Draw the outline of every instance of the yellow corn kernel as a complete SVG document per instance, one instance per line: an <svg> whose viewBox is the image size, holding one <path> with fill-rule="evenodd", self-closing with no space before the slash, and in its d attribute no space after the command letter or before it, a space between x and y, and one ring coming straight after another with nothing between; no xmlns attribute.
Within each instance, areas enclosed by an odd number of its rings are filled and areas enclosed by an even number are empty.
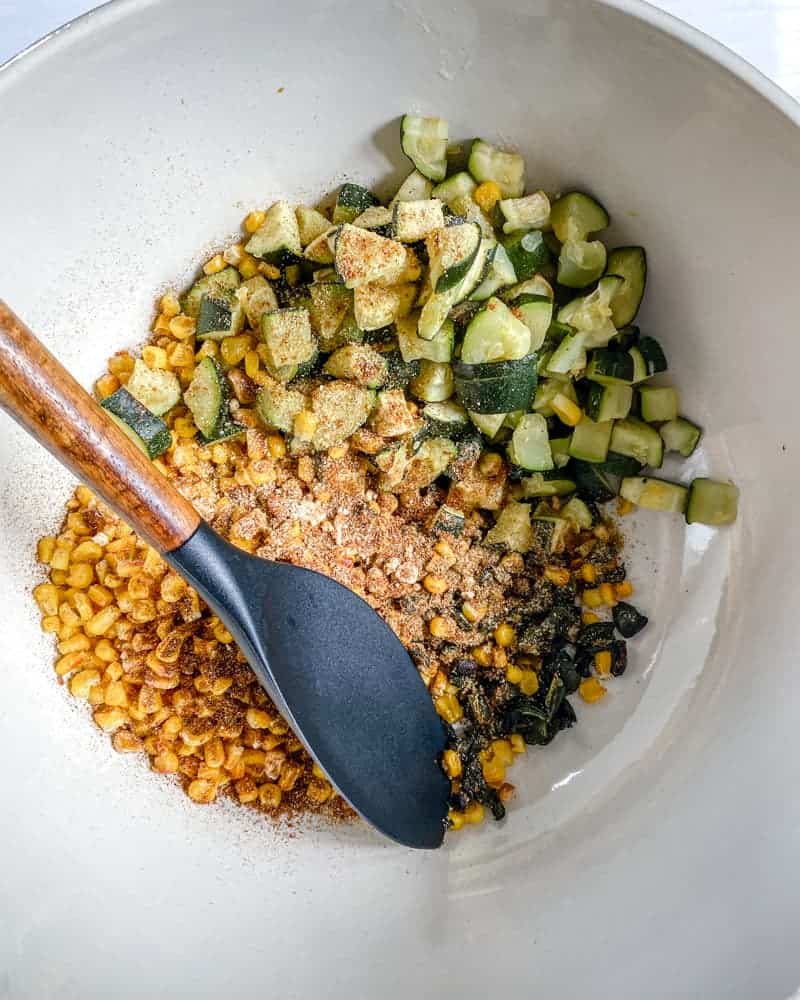
<svg viewBox="0 0 800 1000"><path fill-rule="evenodd" d="M452 830L459 830L464 826L465 822L464 812L462 812L450 809L448 813L447 819Z"/></svg>
<svg viewBox="0 0 800 1000"><path fill-rule="evenodd" d="M66 572L58 570L51 570L50 577L50 581L58 587L64 586L66 582Z"/></svg>
<svg viewBox="0 0 800 1000"><path fill-rule="evenodd" d="M142 349L142 359L151 370L162 370L168 368L168 360L166 350L152 345L148 345Z"/></svg>
<svg viewBox="0 0 800 1000"><path fill-rule="evenodd" d="M464 818L466 823L476 825L481 823L484 818L484 809L483 805L477 802L471 802L464 812Z"/></svg>
<svg viewBox="0 0 800 1000"><path fill-rule="evenodd" d="M224 338L220 344L220 355L225 365L234 366L241 362L252 347L252 338L248 335L243 334Z"/></svg>
<svg viewBox="0 0 800 1000"><path fill-rule="evenodd" d="M576 426L582 419L583 413L580 407L573 401L563 394L559 393L555 395L550 404L557 417L564 423L569 426Z"/></svg>
<svg viewBox="0 0 800 1000"><path fill-rule="evenodd" d="M330 784L326 781L310 781L306 789L306 796L313 802L318 805L322 805L332 797L333 790Z"/></svg>
<svg viewBox="0 0 800 1000"><path fill-rule="evenodd" d="M48 633L58 632L61 625L60 618L56 615L52 615L48 616L44 616L41 621L41 628L43 632Z"/></svg>
<svg viewBox="0 0 800 1000"><path fill-rule="evenodd" d="M616 603L616 594L614 586L609 583L603 583L598 588L601 599L605 605L613 607Z"/></svg>
<svg viewBox="0 0 800 1000"><path fill-rule="evenodd" d="M203 267L204 274L208 276L216 274L225 269L226 263L222 254L217 252Z"/></svg>
<svg viewBox="0 0 800 1000"><path fill-rule="evenodd" d="M297 414L294 419L293 426L294 435L304 441L310 441L313 437L318 425L318 419L313 413L304 410Z"/></svg>
<svg viewBox="0 0 800 1000"><path fill-rule="evenodd" d="M101 636L108 632L118 619L121 613L117 607L107 607L102 609L91 617L86 624L86 632L91 636Z"/></svg>
<svg viewBox="0 0 800 1000"><path fill-rule="evenodd" d="M588 703L592 703L597 701L604 697L608 690L604 686L596 677L593 677L582 680L579 686L579 693L583 700Z"/></svg>
<svg viewBox="0 0 800 1000"><path fill-rule="evenodd" d="M40 563L49 564L55 548L56 540L53 536L47 536L40 539L37 544L37 559Z"/></svg>
<svg viewBox="0 0 800 1000"><path fill-rule="evenodd" d="M70 599L79 615L81 622L88 622L94 615L94 609L91 602L85 594L79 591L73 591Z"/></svg>
<svg viewBox="0 0 800 1000"><path fill-rule="evenodd" d="M51 570L66 571L69 567L71 551L73 547L72 543L66 543L59 540L56 544L50 563Z"/></svg>
<svg viewBox="0 0 800 1000"><path fill-rule="evenodd" d="M472 195L474 202L486 213L490 213L502 196L502 192L496 182L492 181L488 181L482 183L476 187Z"/></svg>
<svg viewBox="0 0 800 1000"><path fill-rule="evenodd" d="M258 792L259 802L263 808L274 809L280 805L282 797L282 790L277 784L271 783L265 783L259 787Z"/></svg>
<svg viewBox="0 0 800 1000"><path fill-rule="evenodd" d="M435 706L438 713L445 721L451 724L457 721L462 717L463 713L462 709L455 695L449 694L445 694L436 699Z"/></svg>
<svg viewBox="0 0 800 1000"><path fill-rule="evenodd" d="M191 344L181 342L175 344L169 349L168 358L170 366L177 368L191 367L194 362L194 351Z"/></svg>
<svg viewBox="0 0 800 1000"><path fill-rule="evenodd" d="M547 580L560 587L568 585L571 579L571 575L568 569L555 566L546 566L544 572L544 576Z"/></svg>
<svg viewBox="0 0 800 1000"><path fill-rule="evenodd" d="M108 364L108 368L111 373L116 375L118 378L123 375L130 375L134 367L134 358L126 352L120 352L109 359Z"/></svg>
<svg viewBox="0 0 800 1000"><path fill-rule="evenodd" d="M172 336L180 340L186 340L195 335L196 329L196 320L192 317L185 315L179 315L172 318L169 322L169 331Z"/></svg>
<svg viewBox="0 0 800 1000"><path fill-rule="evenodd" d="M529 696L536 694L539 688L539 681L537 673L532 670L525 670L519 685L520 689L524 695Z"/></svg>
<svg viewBox="0 0 800 1000"><path fill-rule="evenodd" d="M250 255L245 253L238 267L241 276L246 280L251 278L260 272L260 264L255 258Z"/></svg>
<svg viewBox="0 0 800 1000"><path fill-rule="evenodd" d="M170 750L165 750L152 758L151 766L154 771L164 774L171 774L178 771L180 764L180 760L176 753Z"/></svg>
<svg viewBox="0 0 800 1000"><path fill-rule="evenodd" d="M260 358L256 350L248 350L244 356L244 360L245 372L249 378L254 379L258 374L260 366Z"/></svg>
<svg viewBox="0 0 800 1000"><path fill-rule="evenodd" d="M510 744L514 754L520 754L525 753L527 748L523 737L520 733L515 733L510 736Z"/></svg>
<svg viewBox="0 0 800 1000"><path fill-rule="evenodd" d="M187 416L175 418L173 428L178 437L184 439L189 439L195 436L197 429L191 416Z"/></svg>
<svg viewBox="0 0 800 1000"><path fill-rule="evenodd" d="M72 652L89 650L91 647L91 643L87 636L82 633L78 633L68 639L58 643L58 652L62 654L72 653Z"/></svg>
<svg viewBox="0 0 800 1000"><path fill-rule="evenodd" d="M592 584L596 582L597 575L595 566L590 563L584 563L581 567L580 572L582 580L587 583Z"/></svg>
<svg viewBox="0 0 800 1000"><path fill-rule="evenodd" d="M72 695L76 697L84 698L88 698L91 688L100 683L101 678L99 670L92 668L86 668L75 673L71 678L69 682L69 688Z"/></svg>
<svg viewBox="0 0 800 1000"><path fill-rule="evenodd" d="M169 332L169 327L170 317L162 312L157 317L152 328L154 333L165 334Z"/></svg>
<svg viewBox="0 0 800 1000"><path fill-rule="evenodd" d="M59 610L60 598L60 591L58 587L50 583L43 583L34 588L33 593L34 598L39 608L43 615L53 616L57 614Z"/></svg>
<svg viewBox="0 0 800 1000"><path fill-rule="evenodd" d="M262 730L263 729L269 729L273 720L269 713L263 710L254 708L249 708L246 713L246 719L247 725L254 729Z"/></svg>
<svg viewBox="0 0 800 1000"><path fill-rule="evenodd" d="M594 528L593 535L599 540L606 541L610 538L608 528L604 525L599 525Z"/></svg>
<svg viewBox="0 0 800 1000"><path fill-rule="evenodd" d="M71 554L71 561L74 563L95 563L103 558L103 550L101 546L95 542L90 540L85 540L74 548Z"/></svg>
<svg viewBox="0 0 800 1000"><path fill-rule="evenodd" d="M223 644L230 644L233 640L233 636L221 622L214 625L213 634L217 641Z"/></svg>
<svg viewBox="0 0 800 1000"><path fill-rule="evenodd" d="M218 737L214 737L204 746L203 751L204 759L207 766L214 769L223 767L225 757L225 749L222 740Z"/></svg>
<svg viewBox="0 0 800 1000"><path fill-rule="evenodd" d="M584 612L581 617L583 625L590 625L598 623L601 620L598 615L591 612Z"/></svg>
<svg viewBox="0 0 800 1000"><path fill-rule="evenodd" d="M615 595L617 599L623 599L632 596L634 589L631 583L627 580L614 585Z"/></svg>
<svg viewBox="0 0 800 1000"><path fill-rule="evenodd" d="M594 653L594 666L598 675L606 677L611 674L612 659L610 651L605 650Z"/></svg>
<svg viewBox="0 0 800 1000"><path fill-rule="evenodd" d="M108 665L103 674L103 680L107 683L110 681L116 681L120 680L123 674L123 669L121 663L117 662L113 662Z"/></svg>
<svg viewBox="0 0 800 1000"><path fill-rule="evenodd" d="M55 670L58 676L64 676L77 670L83 667L87 662L91 662L91 656L85 651L75 651L62 656L55 662Z"/></svg>
<svg viewBox="0 0 800 1000"><path fill-rule="evenodd" d="M492 661L493 645L490 643L484 643L484 644L472 650L472 657L479 665L488 667L492 665Z"/></svg>
<svg viewBox="0 0 800 1000"><path fill-rule="evenodd" d="M225 263L237 267L242 261L244 254L243 243L236 243L225 249L222 255Z"/></svg>
<svg viewBox="0 0 800 1000"><path fill-rule="evenodd" d="M509 741L505 739L496 739L490 744L490 748L495 758L505 767L511 766L513 762L513 753L511 745Z"/></svg>
<svg viewBox="0 0 800 1000"><path fill-rule="evenodd" d="M316 778L320 780L327 780L324 772L315 761L312 765L312 775Z"/></svg>
<svg viewBox="0 0 800 1000"><path fill-rule="evenodd" d="M117 658L117 653L112 644L106 639L101 639L96 644L93 651L95 657L105 663L113 663Z"/></svg>
<svg viewBox="0 0 800 1000"><path fill-rule="evenodd" d="M279 434L270 434L267 440L267 444L270 455L274 459L279 459L285 457L287 449L284 438Z"/></svg>
<svg viewBox="0 0 800 1000"><path fill-rule="evenodd" d="M102 400L114 393L120 386L119 379L114 375L109 373L99 378L95 384L95 389L97 397Z"/></svg>
<svg viewBox="0 0 800 1000"><path fill-rule="evenodd" d="M512 664L507 667L505 672L506 680L510 683L517 685L522 681L524 671L519 667Z"/></svg>
<svg viewBox="0 0 800 1000"><path fill-rule="evenodd" d="M469 601L465 601L461 607L461 611L466 620L474 624L481 620L485 615L487 610L485 606L477 605Z"/></svg>
<svg viewBox="0 0 800 1000"><path fill-rule="evenodd" d="M435 616L428 622L428 630L433 637L443 639L449 637L453 631L453 625L451 621L441 616Z"/></svg>
<svg viewBox="0 0 800 1000"><path fill-rule="evenodd" d="M94 722L105 732L112 732L124 724L127 720L126 714L120 707L98 707L93 714Z"/></svg>
<svg viewBox="0 0 800 1000"><path fill-rule="evenodd" d="M176 715L170 715L164 722L161 727L161 730L167 738L172 738L176 737L182 728L183 724L182 719Z"/></svg>
<svg viewBox="0 0 800 1000"><path fill-rule="evenodd" d="M495 642L501 647L509 647L515 643L516 639L516 632L514 628L507 623L502 623L496 627L493 634Z"/></svg>
<svg viewBox="0 0 800 1000"><path fill-rule="evenodd" d="M491 756L482 764L482 769L483 777L489 785L494 787L498 786L504 781L506 768L499 760Z"/></svg>
<svg viewBox="0 0 800 1000"><path fill-rule="evenodd" d="M246 232L252 235L257 231L264 222L266 217L266 212L257 210L251 212L244 218L244 228Z"/></svg>
<svg viewBox="0 0 800 1000"><path fill-rule="evenodd" d="M596 589L587 589L583 591L582 598L583 603L588 607L593 608L600 608L603 604L603 600L599 590L595 588Z"/></svg>
<svg viewBox="0 0 800 1000"><path fill-rule="evenodd" d="M452 780L459 778L462 773L462 763L459 755L457 751L453 749L446 749L442 756L442 765L444 770L448 777Z"/></svg>
<svg viewBox="0 0 800 1000"><path fill-rule="evenodd" d="M125 707L128 703L127 693L124 684L119 681L112 681L105 685L104 694L104 701L106 705L114 707Z"/></svg>
<svg viewBox="0 0 800 1000"><path fill-rule="evenodd" d="M67 574L66 582L69 587L83 590L88 588L94 580L94 570L91 564L85 563L77 563L72 566Z"/></svg>
<svg viewBox="0 0 800 1000"><path fill-rule="evenodd" d="M498 476L501 472L504 466L503 458L495 452L485 452L481 457L479 461L478 466L480 473L488 478L493 478Z"/></svg>
<svg viewBox="0 0 800 1000"><path fill-rule="evenodd" d="M279 268L271 264L264 262L259 262L257 271L269 280L277 280L282 276Z"/></svg>
<svg viewBox="0 0 800 1000"><path fill-rule="evenodd" d="M161 297L160 302L160 311L169 318L180 314L180 305L178 299L174 293L168 292Z"/></svg>
<svg viewBox="0 0 800 1000"><path fill-rule="evenodd" d="M454 560L456 558L453 550L447 539L439 539L433 547L434 551L444 559Z"/></svg>
<svg viewBox="0 0 800 1000"><path fill-rule="evenodd" d="M196 804L210 804L216 798L217 792L217 787L215 782L205 779L195 779L187 786L187 794Z"/></svg>
<svg viewBox="0 0 800 1000"><path fill-rule="evenodd" d="M442 595L448 588L448 583L446 579L432 574L427 574L423 580L423 586L428 592L434 595Z"/></svg>
<svg viewBox="0 0 800 1000"><path fill-rule="evenodd" d="M631 513L635 510L635 505L627 499L620 497L617 502L617 513L621 516L625 516Z"/></svg>

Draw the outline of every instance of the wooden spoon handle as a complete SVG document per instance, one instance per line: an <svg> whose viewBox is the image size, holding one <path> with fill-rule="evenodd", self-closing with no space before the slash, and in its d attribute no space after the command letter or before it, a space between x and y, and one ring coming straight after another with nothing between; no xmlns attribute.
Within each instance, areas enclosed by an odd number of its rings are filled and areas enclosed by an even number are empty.
<svg viewBox="0 0 800 1000"><path fill-rule="evenodd" d="M192 535L201 521L196 511L113 422L104 411L45 348L19 318L0 299L0 406L79 478L86 483L141 535L163 552L173 551Z"/></svg>

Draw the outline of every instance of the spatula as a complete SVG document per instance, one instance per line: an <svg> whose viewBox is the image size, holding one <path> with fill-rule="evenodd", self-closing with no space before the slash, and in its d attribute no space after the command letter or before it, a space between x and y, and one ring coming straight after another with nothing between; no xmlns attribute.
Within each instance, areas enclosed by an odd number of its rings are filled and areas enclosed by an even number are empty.
<svg viewBox="0 0 800 1000"><path fill-rule="evenodd" d="M260 559L233 547L213 530L0 299L0 406L146 539L199 593L231 632L267 692L342 795L371 825L407 847L436 848L443 839L449 784L437 763L446 738L430 697L414 665L397 637L364 600L326 576L292 565Z"/></svg>

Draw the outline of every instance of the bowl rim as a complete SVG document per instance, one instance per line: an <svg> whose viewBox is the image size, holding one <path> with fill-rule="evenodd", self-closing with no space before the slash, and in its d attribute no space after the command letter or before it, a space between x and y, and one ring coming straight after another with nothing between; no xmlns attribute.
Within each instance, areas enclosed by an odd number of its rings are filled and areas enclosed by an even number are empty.
<svg viewBox="0 0 800 1000"><path fill-rule="evenodd" d="M760 95L795 125L800 127L800 102L750 62L723 43L700 29L644 0L592 0L592 2L624 13L683 43L724 68ZM128 10L153 5L153 0L105 0L105 2L62 24L28 45L0 65L0 84L9 83L20 72L28 68L32 56L42 50L45 57L62 39L67 43L73 29L86 27L94 20L116 20L126 15Z"/></svg>

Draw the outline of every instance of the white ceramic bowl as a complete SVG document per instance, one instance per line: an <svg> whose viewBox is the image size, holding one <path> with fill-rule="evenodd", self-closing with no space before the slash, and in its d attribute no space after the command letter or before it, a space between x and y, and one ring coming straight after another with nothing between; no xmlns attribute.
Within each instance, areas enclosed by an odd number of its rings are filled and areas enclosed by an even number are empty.
<svg viewBox="0 0 800 1000"><path fill-rule="evenodd" d="M521 146L537 187L579 186L597 191L614 215L612 242L643 242L649 251L650 281L642 322L665 343L688 412L705 424L704 444L687 471L733 477L742 488L740 521L720 533L656 515L631 520L636 597L654 623L635 647L628 675L598 707L579 706L580 724L514 770L522 792L506 823L455 837L435 855L393 848L362 827L281 833L234 806L195 807L136 760L119 758L55 682L30 598L34 538L54 526L69 484L61 470L5 419L0 440L0 564L4 618L0 678L0 996L13 998L210 997L241 994L362 998L529 996L568 998L786 998L800 982L800 956L792 946L800 918L800 752L794 578L800 552L800 521L793 517L798 476L796 254L800 137L798 107L724 49L635 0L611 6L578 0L328 2L270 9L258 0L228 6L187 0L129 0L107 6L36 47L0 72L0 271L3 294L88 385L110 352L143 339L155 289L188 278L187 262L236 231L245 210L280 196L314 199L346 176L390 188L408 168L398 149L396 115L409 108L447 116L453 137L480 135Z"/></svg>

